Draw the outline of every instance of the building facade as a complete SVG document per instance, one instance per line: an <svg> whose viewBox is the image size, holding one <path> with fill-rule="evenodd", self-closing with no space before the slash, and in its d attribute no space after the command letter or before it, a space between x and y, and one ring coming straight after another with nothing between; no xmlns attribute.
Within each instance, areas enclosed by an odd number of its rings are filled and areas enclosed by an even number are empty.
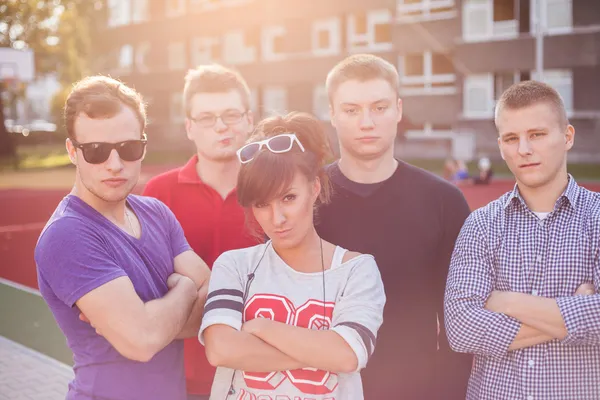
<svg viewBox="0 0 600 400"><path fill-rule="evenodd" d="M423 158L454 156L469 159L483 155L499 158L493 121L493 110L500 93L514 82L536 78L535 56L537 20L535 0L122 0L110 0L108 28L97 41L97 70L119 77L142 92L149 102L150 134L167 142L184 143L182 97L183 78L188 69L200 64L218 62L239 69L252 89L252 109L261 117L292 110L311 112L323 120L328 121L328 102L324 84L326 74L333 65L350 54L362 52L377 54L397 66L401 79L401 94L404 104L404 117L399 127L399 156ZM544 0L541 20L544 31L544 79L561 93L578 134L570 160L581 162L600 161L600 2L596 0Z"/></svg>

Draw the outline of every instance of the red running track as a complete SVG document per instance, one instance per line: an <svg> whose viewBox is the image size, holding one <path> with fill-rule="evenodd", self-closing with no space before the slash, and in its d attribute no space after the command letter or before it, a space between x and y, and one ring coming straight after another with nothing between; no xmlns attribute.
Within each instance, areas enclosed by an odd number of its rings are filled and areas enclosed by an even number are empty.
<svg viewBox="0 0 600 400"><path fill-rule="evenodd" d="M33 252L41 230L59 202L69 192L65 190L20 190L0 190L0 277L15 282L37 289L37 280ZM504 193L512 189L514 182L508 181L496 181L488 186L460 186L472 210L478 208L499 197ZM591 184L582 184L589 189L600 192L600 182ZM137 186L135 192L139 193L141 186Z"/></svg>

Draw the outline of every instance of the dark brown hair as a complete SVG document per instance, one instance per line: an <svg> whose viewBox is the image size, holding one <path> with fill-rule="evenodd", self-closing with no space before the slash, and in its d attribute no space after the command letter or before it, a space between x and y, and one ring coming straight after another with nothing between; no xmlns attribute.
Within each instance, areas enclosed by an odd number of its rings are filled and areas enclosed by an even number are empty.
<svg viewBox="0 0 600 400"><path fill-rule="evenodd" d="M250 107L250 91L246 82L238 72L218 64L197 66L194 70L189 70L185 78L185 83L183 93L183 103L186 116L190 118L191 104L191 100L194 95L201 93L216 93L227 92L231 90L237 90L241 96L242 102L247 111Z"/></svg>
<svg viewBox="0 0 600 400"><path fill-rule="evenodd" d="M509 87L501 96L497 104L495 112L495 119L496 127L500 112L505 109L512 110L517 110L541 103L546 103L553 107L558 117L559 122L562 128L566 128L569 122L563 101L560 95L555 89L548 85L538 81L530 80L517 83Z"/></svg>
<svg viewBox="0 0 600 400"><path fill-rule="evenodd" d="M317 203L329 203L331 190L327 174L324 169L325 165L331 154L330 143L321 121L306 113L293 112L281 117L277 116L265 119L255 129L248 142L253 142L265 139L283 133L294 133L305 149L303 153L296 143L289 152L276 154L263 147L250 162L242 165L238 176L237 187L237 194L239 203L246 208L269 201L275 198L288 188L293 180L296 172L302 173L311 181L318 177L321 184L321 190Z"/></svg>
<svg viewBox="0 0 600 400"><path fill-rule="evenodd" d="M339 86L343 83L349 80L357 80L361 82L376 79L383 79L388 82L394 91L399 95L399 76L397 70L391 63L380 57L369 54L355 54L346 58L333 67L328 74L326 81L326 88L330 104L332 101L333 95Z"/></svg>
<svg viewBox="0 0 600 400"><path fill-rule="evenodd" d="M146 127L146 107L140 94L131 88L119 81L110 77L99 75L86 77L75 84L71 92L67 98L64 109L64 120L67 132L69 138L75 139L74 125L76 119L83 111L89 118L96 119L110 118L119 113L123 106L131 108L134 112L140 124L142 134Z"/></svg>

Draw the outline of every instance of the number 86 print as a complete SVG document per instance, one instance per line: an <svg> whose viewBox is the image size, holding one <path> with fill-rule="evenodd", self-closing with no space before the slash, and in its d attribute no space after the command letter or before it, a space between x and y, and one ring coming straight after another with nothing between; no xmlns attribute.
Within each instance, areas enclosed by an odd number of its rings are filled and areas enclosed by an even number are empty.
<svg viewBox="0 0 600 400"><path fill-rule="evenodd" d="M256 294L246 304L244 310L244 322L257 318L265 318L287 324L310 329L325 330L330 328L333 311L335 303L324 303L320 300L311 299L296 309L292 302L284 296L267 294ZM243 374L247 387L255 389L270 390L277 389L287 378L299 390L305 394L323 395L333 392L338 384L337 374L313 368L305 368L295 370L264 373L244 372Z"/></svg>

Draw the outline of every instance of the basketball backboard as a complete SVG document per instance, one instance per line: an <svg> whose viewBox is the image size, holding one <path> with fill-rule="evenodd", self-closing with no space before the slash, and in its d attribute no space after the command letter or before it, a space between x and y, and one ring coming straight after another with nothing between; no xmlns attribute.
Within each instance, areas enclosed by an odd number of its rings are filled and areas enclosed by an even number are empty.
<svg viewBox="0 0 600 400"><path fill-rule="evenodd" d="M0 80L8 80L24 82L31 82L35 77L34 53L31 49L21 50L17 50L10 48L0 48Z"/></svg>

